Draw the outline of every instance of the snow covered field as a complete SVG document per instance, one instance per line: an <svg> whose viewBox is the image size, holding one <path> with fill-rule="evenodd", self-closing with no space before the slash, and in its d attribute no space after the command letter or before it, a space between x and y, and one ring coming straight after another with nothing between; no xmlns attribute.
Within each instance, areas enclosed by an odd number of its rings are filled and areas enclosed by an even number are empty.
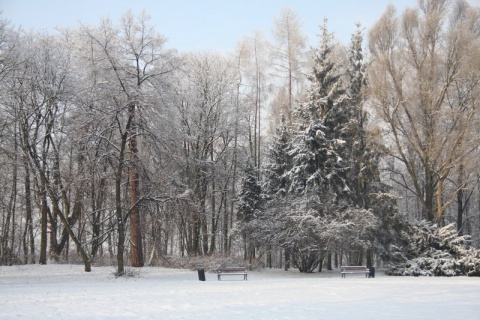
<svg viewBox="0 0 480 320"><path fill-rule="evenodd" d="M0 319L221 319L348 319L403 319L480 319L480 278L457 277L453 278L440 278L388 277L378 272L375 279L367 279L360 275L352 275L342 279L338 271L309 274L301 274L297 271L267 270L249 272L248 281L236 281L234 276L228 277L229 281L217 281L215 274L207 273L205 282L198 281L197 271L193 271L148 267L142 268L137 278L114 278L112 267L94 267L92 273L85 273L81 265L25 266L0 267Z"/></svg>

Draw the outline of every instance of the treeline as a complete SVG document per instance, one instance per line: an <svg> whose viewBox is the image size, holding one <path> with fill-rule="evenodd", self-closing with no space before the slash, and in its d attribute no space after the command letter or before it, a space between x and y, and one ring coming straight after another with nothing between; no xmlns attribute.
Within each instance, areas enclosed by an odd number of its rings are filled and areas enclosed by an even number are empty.
<svg viewBox="0 0 480 320"><path fill-rule="evenodd" d="M292 10L284 9L275 21L273 39L270 43L259 33L240 41L234 53L193 52L181 53L166 47L166 39L151 26L145 13L135 16L128 11L117 25L106 19L97 26L63 30L54 35L18 30L2 19L0 27L0 83L1 189L0 262L5 265L65 260L80 256L87 272L100 259L116 265L119 276L125 272L125 264L140 267L168 255L182 256L215 255L265 259L267 264L287 267L292 264L304 272L347 259L352 263L372 264L375 258L388 258L388 244L395 239L395 222L399 219L424 219L442 225L456 222L457 232L471 234L476 247L480 240L480 207L478 151L478 106L480 94L480 10L463 1L420 0L419 7L397 14L391 5L368 33L369 44L364 44L361 26L357 27L347 48L337 43L324 20L318 45L308 51L298 18ZM370 48L365 59L363 48Z"/></svg>

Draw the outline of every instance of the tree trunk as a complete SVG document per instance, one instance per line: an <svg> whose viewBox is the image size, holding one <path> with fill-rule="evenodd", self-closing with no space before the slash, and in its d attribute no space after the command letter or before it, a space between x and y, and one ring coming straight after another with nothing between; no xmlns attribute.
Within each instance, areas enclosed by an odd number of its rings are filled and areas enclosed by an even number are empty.
<svg viewBox="0 0 480 320"><path fill-rule="evenodd" d="M367 268L371 268L373 265L373 250L371 249L367 249L366 256L366 264Z"/></svg>
<svg viewBox="0 0 480 320"><path fill-rule="evenodd" d="M92 171L91 182L91 189L90 194L91 200L92 220L92 242L91 253L92 259L96 257L99 250L102 255L101 248L101 241L100 237L102 229L105 225L101 222L103 214L100 210L103 205L105 197L105 187L106 183L105 178L100 179L98 190L98 195L95 191L96 189L95 178L94 174ZM104 173L108 169L104 166ZM75 212L75 206L74 209Z"/></svg>
<svg viewBox="0 0 480 320"><path fill-rule="evenodd" d="M248 255L247 238L245 230L244 232L243 230L242 235L243 244L244 258L243 256L244 261L247 261Z"/></svg>
<svg viewBox="0 0 480 320"><path fill-rule="evenodd" d="M208 247L209 249L208 240L208 232L206 204L206 189L205 192L202 197L203 199L201 202L201 215L202 213L201 222L201 231L202 249L200 253L205 255L208 254Z"/></svg>
<svg viewBox="0 0 480 320"><path fill-rule="evenodd" d="M116 211L115 211L118 236L117 243L117 269L116 276L122 276L125 274L124 263L125 241L126 239L125 228L125 223L126 217L124 217L122 207L122 175L124 168L124 164L127 140L128 138L128 130L122 134L122 137L119 155L119 161L115 178L115 201ZM130 126L132 119L131 116L127 124L127 128L130 128Z"/></svg>
<svg viewBox="0 0 480 320"><path fill-rule="evenodd" d="M434 193L435 191L433 173L427 168L425 168L425 174L426 178L425 187L425 195L424 214L427 221L435 222L435 217L433 212L434 210L433 206L434 200Z"/></svg>
<svg viewBox="0 0 480 320"><path fill-rule="evenodd" d="M323 271L324 257L325 257L322 253L321 255L318 268L318 272L322 272Z"/></svg>
<svg viewBox="0 0 480 320"><path fill-rule="evenodd" d="M342 242L342 246L340 250L339 259L339 267L343 265L343 257L344 253L343 244L343 240Z"/></svg>
<svg viewBox="0 0 480 320"><path fill-rule="evenodd" d="M2 228L1 243L0 243L2 255L0 255L3 261L0 261L2 265L11 265L13 262L13 252L15 244L14 242L15 232L14 233L15 227L15 212L17 192L16 190L17 186L17 169L16 164L14 164L12 182L12 189L10 194L10 198L6 210L6 216ZM9 232L11 227L11 233Z"/></svg>
<svg viewBox="0 0 480 320"><path fill-rule="evenodd" d="M225 193L224 204L223 214L222 223L222 240L221 238L222 244L222 253L224 257L228 256L228 239L229 223L228 225L229 219L229 209L227 203L227 199L228 195L226 194ZM234 208L230 208L231 213L233 209ZM233 201L230 202L233 204Z"/></svg>
<svg viewBox="0 0 480 320"><path fill-rule="evenodd" d="M44 178L41 176L41 188L40 192L41 196L41 228L40 251L39 264L43 265L47 264L47 242L48 232L47 234L48 228L48 209L47 198L46 194Z"/></svg>
<svg viewBox="0 0 480 320"><path fill-rule="evenodd" d="M114 247L114 236L112 232L108 232L106 242L107 240L108 251L109 257L112 262L115 256ZM114 222L114 217L110 216L108 218L108 230L113 230L114 228L115 223Z"/></svg>
<svg viewBox="0 0 480 320"><path fill-rule="evenodd" d="M326 266L327 270L333 270L332 265L332 253L331 251L327 251L327 264Z"/></svg>
<svg viewBox="0 0 480 320"><path fill-rule="evenodd" d="M365 249L361 248L360 247L358 256L358 260L356 264L357 265L361 266L363 265L364 255L364 250Z"/></svg>
<svg viewBox="0 0 480 320"><path fill-rule="evenodd" d="M86 252L78 238L73 231L64 213L60 210L59 203L59 199L56 195L51 185L47 184L47 177L45 171L42 170L38 161L35 161L35 164L40 175L42 180L45 181L45 193L48 192L51 201L54 209L57 212L58 216L66 229L71 238L75 244L80 255L84 263L85 272L91 272L91 263L89 257ZM45 211L49 211L47 206Z"/></svg>
<svg viewBox="0 0 480 320"><path fill-rule="evenodd" d="M24 180L25 196L25 226L23 238L24 240L24 263L27 264L29 263L28 254L28 245L30 248L30 263L35 264L35 248L33 230L33 218L32 211L33 213L32 200L31 188L30 171L30 167L27 154L27 150L24 149L23 158L23 163L25 174Z"/></svg>
<svg viewBox="0 0 480 320"><path fill-rule="evenodd" d="M60 253L57 248L58 243L57 240L58 218L58 212L59 208L57 208L58 203L56 201L55 204L52 203L52 208L50 216L49 214L50 220L50 232L49 237L50 243L49 254L50 258L57 262L59 261L59 257Z"/></svg>
<svg viewBox="0 0 480 320"><path fill-rule="evenodd" d="M463 235L463 225L464 205L463 200L464 196L463 187L463 165L462 163L459 167L458 177L459 177L458 187L457 194L457 231L459 236Z"/></svg>
<svg viewBox="0 0 480 320"><path fill-rule="evenodd" d="M58 215L68 232L71 238L75 244L80 255L84 263L84 271L87 272L91 272L91 264L90 259L83 247L79 239L75 234L71 228L66 217L65 216L61 211L58 211ZM58 207L58 199L51 199L55 206Z"/></svg>
<svg viewBox="0 0 480 320"><path fill-rule="evenodd" d="M289 249L285 249L284 258L285 256L285 271L288 271L290 269L291 259L291 255Z"/></svg>
<svg viewBox="0 0 480 320"><path fill-rule="evenodd" d="M131 126L129 132L129 152L130 156L129 169L129 186L130 214L130 232L131 252L130 256L132 267L144 267L144 261L142 243L141 220L139 202L140 199L138 165L138 152L136 135L137 130L134 118L136 106L134 102L129 106L129 110L131 121Z"/></svg>
<svg viewBox="0 0 480 320"><path fill-rule="evenodd" d="M293 77L292 70L292 60L290 56L288 59L288 96L289 94L288 100L288 104L287 117L289 122L288 123L290 126L292 123L292 115L293 105L292 107L293 101L293 85L292 81ZM290 41L289 43L288 41L288 46L290 47ZM290 48L289 49L288 51L290 51Z"/></svg>
<svg viewBox="0 0 480 320"><path fill-rule="evenodd" d="M269 243L269 245L267 245L267 264L268 268L272 269L272 247Z"/></svg>
<svg viewBox="0 0 480 320"><path fill-rule="evenodd" d="M115 185L115 198L116 208L117 230L118 234L117 245L117 269L116 276L123 276L125 272L124 265L124 260L125 232L124 218L122 212L121 190L122 180L122 166L123 158L122 156L123 152L121 151L120 161L119 167L117 171ZM121 147L124 147L123 143Z"/></svg>
<svg viewBox="0 0 480 320"><path fill-rule="evenodd" d="M133 267L143 267L144 265L142 243L141 222L140 211L138 203L139 199L139 178L137 170L135 163L135 158L131 153L131 159L129 171L129 180L130 190L129 194L130 198L130 230L131 252L130 258ZM134 146L137 142L130 140L130 146L131 150L137 150Z"/></svg>

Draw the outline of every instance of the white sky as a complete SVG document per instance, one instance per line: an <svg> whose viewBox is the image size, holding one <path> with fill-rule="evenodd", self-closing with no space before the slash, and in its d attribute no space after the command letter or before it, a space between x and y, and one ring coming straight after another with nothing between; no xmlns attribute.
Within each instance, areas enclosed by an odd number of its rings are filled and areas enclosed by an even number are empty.
<svg viewBox="0 0 480 320"><path fill-rule="evenodd" d="M266 36L270 36L274 17L278 16L282 7L289 6L294 10L303 22L302 32L308 37L308 43L315 46L318 40L319 28L325 16L328 20L328 27L342 43L347 44L355 28L355 23L360 22L367 30L381 15L390 2L401 12L406 7L416 6L418 0L244 0L44 0L0 0L0 9L2 18L9 20L12 25L30 29L52 31L56 26L69 27L78 26L79 22L90 25L97 25L101 17L109 17L117 24L121 15L131 8L135 14L144 9L152 18L152 22L160 33L168 38L168 45L181 51L192 50L207 50L232 51L242 37L251 35L258 30L264 32ZM471 4L480 6L480 0L467 0Z"/></svg>

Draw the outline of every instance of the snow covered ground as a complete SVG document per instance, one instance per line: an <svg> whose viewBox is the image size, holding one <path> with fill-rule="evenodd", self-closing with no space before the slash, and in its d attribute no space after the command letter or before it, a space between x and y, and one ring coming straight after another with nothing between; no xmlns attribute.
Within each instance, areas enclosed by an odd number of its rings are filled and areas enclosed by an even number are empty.
<svg viewBox="0 0 480 320"><path fill-rule="evenodd" d="M367 279L360 275L352 275L342 279L338 271L309 274L301 274L297 271L267 270L249 272L248 281L238 281L232 276L228 277L229 281L217 281L215 274L207 273L205 282L198 281L197 271L193 271L148 267L142 268L137 278L114 278L112 267L94 267L92 273L85 273L81 265L25 266L0 267L0 319L221 319L366 319L410 319L480 319L480 278L457 277L453 278L397 277L388 277L378 272L375 279Z"/></svg>

